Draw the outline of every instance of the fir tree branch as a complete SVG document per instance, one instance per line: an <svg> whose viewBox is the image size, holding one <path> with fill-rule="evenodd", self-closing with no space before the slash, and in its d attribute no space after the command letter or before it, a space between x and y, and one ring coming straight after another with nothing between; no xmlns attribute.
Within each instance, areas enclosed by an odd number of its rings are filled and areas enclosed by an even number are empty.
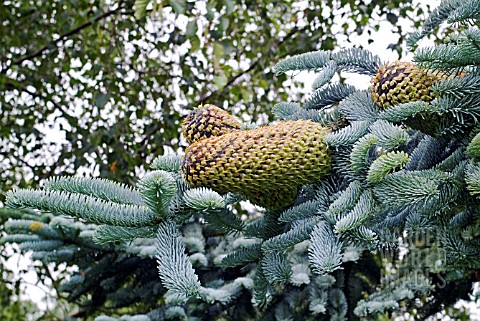
<svg viewBox="0 0 480 321"><path fill-rule="evenodd" d="M411 102L398 105L392 107L379 114L380 118L388 121L395 122L401 122L405 120L418 114L420 115L424 112L436 112L438 111L431 103L420 101L415 102Z"/></svg>
<svg viewBox="0 0 480 321"><path fill-rule="evenodd" d="M316 51L297 55L290 57L276 64L274 68L275 72L277 76L289 71L300 70L298 71L309 70L318 70L326 65L329 61L331 56L330 52L324 51Z"/></svg>
<svg viewBox="0 0 480 321"><path fill-rule="evenodd" d="M308 201L292 207L284 211L279 217L279 221L286 222L292 222L296 220L301 220L310 218L318 214L318 210L319 202L317 201Z"/></svg>
<svg viewBox="0 0 480 321"><path fill-rule="evenodd" d="M97 199L89 196L56 191L28 190L21 190L9 191L7 194L7 206L13 208L34 208L51 212L55 214L63 214L85 219L95 223L130 227L152 225L156 224L157 219L154 213L144 206L125 204L119 204Z"/></svg>
<svg viewBox="0 0 480 321"><path fill-rule="evenodd" d="M310 234L315 227L316 220L303 220L296 224L293 228L286 232L282 234L278 235L263 242L262 247L262 251L266 253L270 253L274 252L283 251L292 246L293 246L310 238Z"/></svg>
<svg viewBox="0 0 480 321"><path fill-rule="evenodd" d="M243 266L248 263L253 262L259 259L262 255L261 248L261 244L254 244L253 246L243 247L239 249L229 253L223 258L219 265L220 267L225 268L229 268L239 266Z"/></svg>
<svg viewBox="0 0 480 321"><path fill-rule="evenodd" d="M480 7L477 0L466 0L460 2L453 12L449 13L448 21L449 23L462 22L472 20L478 20L480 17Z"/></svg>
<svg viewBox="0 0 480 321"><path fill-rule="evenodd" d="M321 275L330 273L338 269L342 269L341 265L342 261L342 257L341 250L342 244L333 233L329 225L324 221L317 225L311 234L311 245L308 252L309 260L313 271L316 273Z"/></svg>
<svg viewBox="0 0 480 321"><path fill-rule="evenodd" d="M176 173L179 171L181 164L183 160L181 156L179 155L174 154L164 155L156 157L152 162L150 166L151 170L162 170L167 172Z"/></svg>
<svg viewBox="0 0 480 321"><path fill-rule="evenodd" d="M360 174L366 170L368 165L371 160L369 159L369 155L376 146L376 145L379 140L377 137L372 134L367 134L358 140L354 145L350 154L350 161L351 169L358 174Z"/></svg>
<svg viewBox="0 0 480 321"><path fill-rule="evenodd" d="M302 111L304 110L302 109L298 103L286 102L281 102L273 106L272 110L272 114L277 118L285 120L289 120L293 119L291 117L296 114Z"/></svg>
<svg viewBox="0 0 480 321"><path fill-rule="evenodd" d="M142 196L146 206L150 208L160 219L164 219L170 215L170 205L172 198L176 195L177 189L177 184L175 179L172 174L162 170L156 170L145 175L137 184L139 192Z"/></svg>
<svg viewBox="0 0 480 321"><path fill-rule="evenodd" d="M468 74L460 78L458 77L449 78L435 83L432 88L433 92L438 94L447 95L457 98L461 98L467 95L476 94L480 94L480 72L476 71Z"/></svg>
<svg viewBox="0 0 480 321"><path fill-rule="evenodd" d="M390 173L396 169L403 169L410 159L408 154L404 152L400 151L401 152L389 152L385 154L378 157L371 165L368 171L367 176L367 181L374 184L380 182L384 179L386 175Z"/></svg>
<svg viewBox="0 0 480 321"><path fill-rule="evenodd" d="M265 275L261 266L259 266L256 271L254 279L253 300L254 304L260 308L264 308L269 304L272 299L272 296L270 288L269 283Z"/></svg>
<svg viewBox="0 0 480 321"><path fill-rule="evenodd" d="M238 216L228 209L224 208L225 209L221 209L205 211L202 213L207 222L211 224L213 228L222 232L227 233L231 233L240 232L244 229L245 225L241 219Z"/></svg>
<svg viewBox="0 0 480 321"><path fill-rule="evenodd" d="M225 207L225 203L223 197L216 192L212 190L207 188L202 187L200 188L190 189L183 194L184 201L186 206L196 211L203 212L207 212L213 210L221 209Z"/></svg>
<svg viewBox="0 0 480 321"><path fill-rule="evenodd" d="M348 210L352 209L355 205L362 194L362 187L359 181L352 181L345 190L340 192L334 202L330 204L329 208L325 214L327 216L334 216Z"/></svg>
<svg viewBox="0 0 480 321"><path fill-rule="evenodd" d="M406 143L409 137L408 133L402 128L384 120L380 119L370 126L369 131L378 138L378 145L388 150L391 150L400 146Z"/></svg>
<svg viewBox="0 0 480 321"><path fill-rule="evenodd" d="M326 86L315 91L305 103L304 106L305 109L318 109L322 110L331 105L337 103L341 101L356 91L356 87L346 84L334 83Z"/></svg>
<svg viewBox="0 0 480 321"><path fill-rule="evenodd" d="M405 207L410 206L429 208L440 201L440 184L446 182L448 175L437 171L425 171L423 172L401 172L388 175L383 181L376 185L374 190L376 195L380 201L391 206Z"/></svg>
<svg viewBox="0 0 480 321"><path fill-rule="evenodd" d="M35 241L23 242L19 244L19 248L24 251L31 251L35 252L44 251L52 251L56 250L61 247L64 243L62 241L56 240L37 240Z"/></svg>
<svg viewBox="0 0 480 321"><path fill-rule="evenodd" d="M319 73L314 81L312 85L312 89L315 90L319 89L330 82L334 75L339 71L339 67L335 61L331 60L326 65Z"/></svg>
<svg viewBox="0 0 480 321"><path fill-rule="evenodd" d="M104 225L99 227L95 232L93 239L95 243L100 244L105 244L113 242L126 242L131 241L137 238L145 238L154 237L156 233L156 229L155 226L141 227L136 228L130 227L125 227Z"/></svg>
<svg viewBox="0 0 480 321"><path fill-rule="evenodd" d="M336 62L340 69L345 71L372 76L376 74L378 70L383 64L379 56L373 54L369 51L358 47L353 47L355 48L344 49L337 53L332 53L331 59Z"/></svg>
<svg viewBox="0 0 480 321"><path fill-rule="evenodd" d="M461 1L457 0L443 0L437 8L435 8L424 23L421 31L414 32L407 40L407 45L410 47L414 47L418 41L429 34L437 27L446 20L453 11L461 5Z"/></svg>
<svg viewBox="0 0 480 321"><path fill-rule="evenodd" d="M106 179L96 178L74 177L56 177L45 180L44 187L46 190L61 191L86 195L98 198L107 201L123 204L144 205L141 195L136 191L130 187L124 184L120 184Z"/></svg>
<svg viewBox="0 0 480 321"><path fill-rule="evenodd" d="M470 194L479 197L480 193L480 166L469 163L465 168L465 181L467 185L467 189L469 190Z"/></svg>
<svg viewBox="0 0 480 321"><path fill-rule="evenodd" d="M375 121L378 117L379 109L374 102L371 96L371 91L356 91L350 95L340 102L340 110L343 115L350 121Z"/></svg>
<svg viewBox="0 0 480 321"><path fill-rule="evenodd" d="M363 136L368 132L369 122L367 121L355 121L348 126L336 132L327 134L324 138L324 142L329 145L334 146L350 145L356 142L359 138Z"/></svg>
<svg viewBox="0 0 480 321"><path fill-rule="evenodd" d="M15 219L6 222L4 226L6 231L12 234L18 232L29 233L33 233L42 237L43 238L56 240L57 239L62 239L65 237L65 233L61 232L58 228L53 228L46 223L36 220L19 219Z"/></svg>
<svg viewBox="0 0 480 321"><path fill-rule="evenodd" d="M185 253L185 246L178 240L179 233L174 223L163 223L158 227L157 242L157 260L160 277L164 286L172 292L185 295L187 298L198 295L201 286L197 276L188 257Z"/></svg>
<svg viewBox="0 0 480 321"><path fill-rule="evenodd" d="M334 227L334 231L339 234L343 234L347 232L360 226L364 222L373 216L376 210L375 203L371 190L366 190L368 191L363 192L354 208L348 213L336 222Z"/></svg>
<svg viewBox="0 0 480 321"><path fill-rule="evenodd" d="M265 277L269 283L274 284L283 284L287 282L292 274L292 270L290 265L285 256L280 252L273 252L265 255L261 262L263 272Z"/></svg>

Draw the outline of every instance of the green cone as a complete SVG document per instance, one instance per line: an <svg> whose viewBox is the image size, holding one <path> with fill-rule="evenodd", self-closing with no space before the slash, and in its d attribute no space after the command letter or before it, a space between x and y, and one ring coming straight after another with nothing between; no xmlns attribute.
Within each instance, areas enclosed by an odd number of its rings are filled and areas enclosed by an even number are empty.
<svg viewBox="0 0 480 321"><path fill-rule="evenodd" d="M202 105L192 111L185 119L182 124L182 132L184 136L189 144L213 136L219 136L230 132L234 130L240 129L240 123L231 115L226 111L216 106L209 104Z"/></svg>
<svg viewBox="0 0 480 321"><path fill-rule="evenodd" d="M419 101L423 101L428 102L437 97L431 89L434 83L439 80L446 78L446 75L442 74L435 75L423 69L419 68L410 62L395 61L387 64L381 67L371 81L372 85L372 97L377 105L383 109L387 109L392 106L404 103ZM442 120L442 116L436 113L428 112L423 112L403 120L407 126L433 136L437 135Z"/></svg>
<svg viewBox="0 0 480 321"><path fill-rule="evenodd" d="M287 206L293 203L299 186L320 180L329 170L331 163L329 152L323 141L323 136L329 131L319 124L307 120L286 121L278 124L245 131L238 130L218 137L212 137L198 141L187 148L181 169L185 180L193 187L208 187L222 194L229 192L237 193L259 205L268 208L279 208Z"/></svg>
<svg viewBox="0 0 480 321"><path fill-rule="evenodd" d="M436 97L431 90L432 85L441 78L415 66L413 63L409 62L396 61L380 67L375 77L372 78L372 96L376 104L380 107L385 109L393 105L417 101L431 101Z"/></svg>

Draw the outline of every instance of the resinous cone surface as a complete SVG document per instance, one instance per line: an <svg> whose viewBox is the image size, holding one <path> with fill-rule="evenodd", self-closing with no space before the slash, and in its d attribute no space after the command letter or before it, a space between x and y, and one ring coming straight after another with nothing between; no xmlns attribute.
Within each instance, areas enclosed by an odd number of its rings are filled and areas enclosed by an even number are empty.
<svg viewBox="0 0 480 321"><path fill-rule="evenodd" d="M258 205L270 208L273 203L283 198L291 204L299 186L317 181L329 171L331 163L329 153L323 139L328 130L319 124L306 120L284 122L271 126L267 126L251 130L230 132L221 136L204 139L192 144L187 148L182 167L184 179L193 187L208 187L220 193L235 192L258 203ZM289 191L287 196L277 191Z"/></svg>
<svg viewBox="0 0 480 321"><path fill-rule="evenodd" d="M395 61L382 66L378 71L375 77L372 78L372 97L377 105L381 108L386 109L399 104L420 101L428 102L437 97L431 89L434 83L439 80L447 77L443 74L435 75L425 70L419 68L410 62ZM407 126L433 136L437 134L441 120L441 116L435 113L422 112L403 121Z"/></svg>
<svg viewBox="0 0 480 321"><path fill-rule="evenodd" d="M202 105L192 111L184 120L182 124L182 132L184 136L189 144L213 136L219 136L230 132L234 130L240 129L240 123L231 115L226 111L214 105L206 104L207 105Z"/></svg>
<svg viewBox="0 0 480 321"><path fill-rule="evenodd" d="M410 62L395 61L387 64L381 67L374 78L372 78L372 96L377 105L385 109L393 105L417 101L431 101L436 97L431 90L433 83L441 78L419 68Z"/></svg>

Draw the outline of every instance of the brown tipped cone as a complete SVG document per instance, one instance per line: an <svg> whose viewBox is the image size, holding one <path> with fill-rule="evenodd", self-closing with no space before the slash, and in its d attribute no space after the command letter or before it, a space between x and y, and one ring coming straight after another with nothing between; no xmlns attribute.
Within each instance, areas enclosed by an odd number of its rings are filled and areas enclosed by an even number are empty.
<svg viewBox="0 0 480 321"><path fill-rule="evenodd" d="M371 79L372 87L372 97L378 106L385 109L391 106L403 103L418 101L430 101L436 97L431 90L432 85L437 81L443 77L431 74L425 70L419 68L410 62L395 61L380 67L375 77Z"/></svg>
<svg viewBox="0 0 480 321"><path fill-rule="evenodd" d="M290 205L294 199L299 186L317 181L330 170L331 162L329 152L323 141L323 136L329 131L319 124L307 120L286 121L278 124L245 131L235 131L221 136L204 139L189 146L186 151L181 169L185 180L193 187L208 187L222 194L229 192L237 193L266 208L278 208ZM274 206L277 201L279 206Z"/></svg>
<svg viewBox="0 0 480 321"><path fill-rule="evenodd" d="M240 123L231 115L226 111L214 105L206 104L207 105L202 105L192 111L184 120L182 124L182 132L184 136L189 144L213 136L219 136L240 128Z"/></svg>
<svg viewBox="0 0 480 321"><path fill-rule="evenodd" d="M423 69L419 68L410 62L395 61L382 66L378 71L375 77L372 78L372 97L377 105L381 108L386 109L394 105L411 102L419 101L423 101L427 102L433 100L436 96L432 89L433 84L437 81L442 79L446 79L447 75L440 73L435 75ZM440 126L442 116L435 113L424 112L408 118L404 122L407 126L433 136L437 136Z"/></svg>

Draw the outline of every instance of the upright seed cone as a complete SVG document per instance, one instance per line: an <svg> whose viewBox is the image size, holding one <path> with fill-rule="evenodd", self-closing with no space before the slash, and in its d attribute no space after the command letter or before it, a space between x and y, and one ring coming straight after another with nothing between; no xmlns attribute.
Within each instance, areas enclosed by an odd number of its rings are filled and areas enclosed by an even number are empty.
<svg viewBox="0 0 480 321"><path fill-rule="evenodd" d="M415 66L413 63L409 62L396 61L380 67L376 75L372 80L372 96L377 105L385 109L393 105L417 101L430 101L436 97L431 90L432 85L441 78Z"/></svg>
<svg viewBox="0 0 480 321"><path fill-rule="evenodd" d="M328 130L319 124L307 120L286 121L278 124L245 131L236 131L215 137L214 136L198 141L187 148L181 169L185 180L193 187L208 187L220 193L235 192L266 208L278 208L287 206L293 203L298 187L304 184L313 183L317 181L329 171L331 163L329 152L322 139Z"/></svg>
<svg viewBox="0 0 480 321"><path fill-rule="evenodd" d="M184 136L189 144L213 136L219 136L230 132L234 130L240 129L240 123L231 115L226 111L214 105L206 104L207 105L202 105L192 111L185 119L182 124L182 132Z"/></svg>
<svg viewBox="0 0 480 321"><path fill-rule="evenodd" d="M423 101L427 102L432 100L437 97L431 88L436 81L447 78L445 74L433 74L423 69L419 68L414 64L410 62L395 61L387 64L381 67L371 81L372 85L372 97L375 102L380 108L387 109L392 106L404 103L419 101ZM424 133L435 136L440 126L441 116L435 113L422 112L405 120L405 124Z"/></svg>

